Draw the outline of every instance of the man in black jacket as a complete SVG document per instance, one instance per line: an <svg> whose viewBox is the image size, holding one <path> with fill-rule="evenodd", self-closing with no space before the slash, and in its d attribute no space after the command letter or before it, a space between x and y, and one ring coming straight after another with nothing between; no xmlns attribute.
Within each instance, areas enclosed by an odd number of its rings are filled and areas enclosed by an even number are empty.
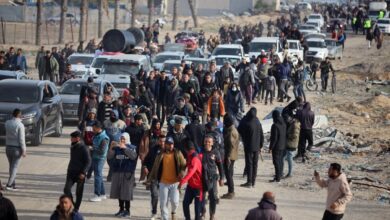
<svg viewBox="0 0 390 220"><path fill-rule="evenodd" d="M242 138L244 147L246 169L247 173L247 182L240 185L243 187L247 187L249 188L254 187L256 179L258 162L259 152L263 146L264 141L264 137L262 127L260 122L257 116L257 112L256 108L252 107L241 122L238 128L238 131Z"/></svg>
<svg viewBox="0 0 390 220"><path fill-rule="evenodd" d="M273 162L275 169L275 178L269 182L280 182L281 176L282 178L283 166L283 158L284 152L286 145L286 126L282 117L281 116L279 111L275 110L274 110L272 114L273 120L273 124L271 128L271 133L269 151L272 152L272 156Z"/></svg>
<svg viewBox="0 0 390 220"><path fill-rule="evenodd" d="M191 123L188 124L185 128L185 133L189 140L192 141L195 146L197 150L199 150L203 144L203 140L205 135L205 129L204 125L200 124L199 114L198 113L194 113L191 118Z"/></svg>
<svg viewBox="0 0 390 220"><path fill-rule="evenodd" d="M142 138L144 136L145 130L143 124L143 120L141 115L139 114L138 114L134 116L134 123L131 123L125 130L130 136L131 143L137 147L137 152L139 152L139 149Z"/></svg>
<svg viewBox="0 0 390 220"><path fill-rule="evenodd" d="M301 124L301 128L299 137L298 152L296 159L299 157L302 157L302 162L305 162L308 158L306 154L306 141L308 142L308 146L307 149L310 150L313 145L313 134L312 130L314 123L315 115L313 111L311 109L311 104L308 102L304 104L302 109L297 112L297 117Z"/></svg>
<svg viewBox="0 0 390 220"><path fill-rule="evenodd" d="M64 194L65 194L71 197L74 204L74 208L77 212L81 204L82 199L85 180L85 177L91 164L91 158L87 146L81 143L81 133L78 131L74 131L76 132L71 133L70 161L68 167L65 187L64 188ZM74 202L72 196L71 189L75 182L77 183L76 190L76 202Z"/></svg>

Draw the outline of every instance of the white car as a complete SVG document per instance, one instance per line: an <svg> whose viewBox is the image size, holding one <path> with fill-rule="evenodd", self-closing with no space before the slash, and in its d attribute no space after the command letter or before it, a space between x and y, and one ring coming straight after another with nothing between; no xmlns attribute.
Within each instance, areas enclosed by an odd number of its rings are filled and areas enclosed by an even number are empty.
<svg viewBox="0 0 390 220"><path fill-rule="evenodd" d="M71 55L70 55L67 60L67 63L71 64L71 70L75 75L75 76L80 78L84 76L83 75L87 73L89 68L92 63L94 58L94 54L87 54L75 53Z"/></svg>
<svg viewBox="0 0 390 220"><path fill-rule="evenodd" d="M229 62L230 65L232 69L235 81L236 80L238 80L239 76L237 72L236 74L235 67L241 62L242 58L239 56L228 56L222 55L220 56L216 56L214 60L215 60L217 69L221 69L221 67L226 63L224 62Z"/></svg>
<svg viewBox="0 0 390 220"><path fill-rule="evenodd" d="M319 22L320 26L321 29L324 25L325 24L323 16L320 14L312 14L308 16L308 18L307 22Z"/></svg>
<svg viewBox="0 0 390 220"><path fill-rule="evenodd" d="M315 26L311 25L303 24L305 25L300 25L298 29L300 33L304 36L311 34L315 34L320 32L318 30Z"/></svg>
<svg viewBox="0 0 390 220"><path fill-rule="evenodd" d="M311 11L312 9L312 7L310 3L306 2L300 2L296 4L295 7L300 10L304 10Z"/></svg>
<svg viewBox="0 0 390 220"><path fill-rule="evenodd" d="M220 44L214 49L210 57L211 60L215 59L216 56L226 55L227 56L239 56L242 58L246 57L245 56L244 51L242 45L238 44Z"/></svg>
<svg viewBox="0 0 390 220"><path fill-rule="evenodd" d="M162 52L157 54L153 59L152 61L154 69L163 70L163 66L165 61L173 60L178 61L180 62L184 57L185 56L184 52L177 52L165 51L167 52Z"/></svg>
<svg viewBox="0 0 390 220"><path fill-rule="evenodd" d="M288 45L287 56L291 58L294 64L297 64L298 62L298 60L304 60L304 54L303 49L301 45L299 40L287 40Z"/></svg>
<svg viewBox="0 0 390 220"><path fill-rule="evenodd" d="M86 79L87 78L90 76L96 76L98 75L97 72L101 73L101 69L105 61L106 61L114 57L116 55L100 55L96 57L95 57L92 62L87 72L87 73L82 77Z"/></svg>
<svg viewBox="0 0 390 220"><path fill-rule="evenodd" d="M382 18L377 20L377 24L382 33L390 35L390 18Z"/></svg>
<svg viewBox="0 0 390 220"><path fill-rule="evenodd" d="M279 38L275 37L259 37L253 39L250 44L249 55L249 57L258 56L261 54L261 50L264 50L267 54L271 51L274 46L275 48L276 54L281 62L282 60L283 62L283 48L281 48L281 46Z"/></svg>
<svg viewBox="0 0 390 220"><path fill-rule="evenodd" d="M310 62L314 61L319 62L323 61L327 57L329 52L326 44L325 37L323 39L317 36L312 38L307 38L306 41L308 48L308 49L305 55L306 62Z"/></svg>
<svg viewBox="0 0 390 220"><path fill-rule="evenodd" d="M309 25L316 27L315 28L317 29L318 33L320 33L322 28L319 21L309 21L304 24Z"/></svg>

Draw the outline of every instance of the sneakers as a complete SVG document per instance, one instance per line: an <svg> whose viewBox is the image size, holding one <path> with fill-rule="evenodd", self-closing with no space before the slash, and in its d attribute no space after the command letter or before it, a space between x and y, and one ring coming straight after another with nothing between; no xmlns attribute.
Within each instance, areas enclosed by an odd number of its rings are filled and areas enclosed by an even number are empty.
<svg viewBox="0 0 390 220"><path fill-rule="evenodd" d="M152 214L151 216L151 220L157 220L157 214Z"/></svg>
<svg viewBox="0 0 390 220"><path fill-rule="evenodd" d="M18 191L18 189L14 186L8 186L7 184L6 189L8 191Z"/></svg>
<svg viewBox="0 0 390 220"><path fill-rule="evenodd" d="M107 196L106 195L102 195L100 196L99 196L101 200L106 200L107 198Z"/></svg>
<svg viewBox="0 0 390 220"><path fill-rule="evenodd" d="M90 201L91 202L101 202L102 200L101 196L99 196L95 195L94 197L90 198L89 202Z"/></svg>
<svg viewBox="0 0 390 220"><path fill-rule="evenodd" d="M115 214L114 215L114 216L119 217L121 217L124 211L125 210L120 210Z"/></svg>
<svg viewBox="0 0 390 220"><path fill-rule="evenodd" d="M235 195L235 193L233 192L231 193L227 193L225 194L220 198L225 199L233 199Z"/></svg>
<svg viewBox="0 0 390 220"><path fill-rule="evenodd" d="M121 216L119 217L124 218L130 218L131 216L130 217L130 212L126 210L124 211L123 211Z"/></svg>

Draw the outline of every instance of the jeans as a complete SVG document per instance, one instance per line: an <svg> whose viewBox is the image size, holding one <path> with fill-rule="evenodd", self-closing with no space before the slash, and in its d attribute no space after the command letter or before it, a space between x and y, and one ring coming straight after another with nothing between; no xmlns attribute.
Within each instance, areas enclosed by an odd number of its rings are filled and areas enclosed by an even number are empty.
<svg viewBox="0 0 390 220"><path fill-rule="evenodd" d="M175 214L179 204L179 196L178 183L170 184L159 183L160 206L161 212L161 219L163 220L167 220L169 219L168 206L168 200L170 200L171 204L172 211L170 213Z"/></svg>
<svg viewBox="0 0 390 220"><path fill-rule="evenodd" d="M303 98L304 100L304 102L306 102L306 98L303 86L303 84L298 84L300 85L294 85L294 90L293 90L295 98L297 98L299 96Z"/></svg>
<svg viewBox="0 0 390 220"><path fill-rule="evenodd" d="M228 189L228 193L234 193L234 183L233 179L234 171L234 160L230 160L230 162L228 165L225 161L224 165L224 169L227 183Z"/></svg>
<svg viewBox="0 0 390 220"><path fill-rule="evenodd" d="M103 180L103 174L102 174L105 161L104 159L93 159L94 175L94 191L95 195L100 196L105 195L105 190Z"/></svg>
<svg viewBox="0 0 390 220"><path fill-rule="evenodd" d="M79 210L80 205L81 205L84 187L85 179L81 180L79 178L79 174L72 174L68 173L66 179L66 181L64 189L64 194L71 196L74 204L74 208L75 210ZM76 184L77 182L76 189L76 202L74 202L72 194L71 189L75 182Z"/></svg>
<svg viewBox="0 0 390 220"><path fill-rule="evenodd" d="M208 193L209 205L209 213L210 215L214 215L216 212L216 207L218 198L217 193L217 179L216 179L212 181L212 186L209 187L208 191L205 191ZM202 204L202 210L205 210L206 202L205 195L206 193L203 194L204 198Z"/></svg>
<svg viewBox="0 0 390 220"><path fill-rule="evenodd" d="M157 207L158 203L159 189L158 182L156 181L152 181L150 187L151 199L152 213L153 215L157 214Z"/></svg>
<svg viewBox="0 0 390 220"><path fill-rule="evenodd" d="M258 160L259 156L259 152L257 151L253 152L248 152L244 155L247 157L245 158L247 166L247 183L252 184L253 187L255 184L256 179L257 175Z"/></svg>
<svg viewBox="0 0 390 220"><path fill-rule="evenodd" d="M301 129L300 132L298 148L298 155L302 156L303 157L305 155L306 151L306 141L308 141L308 148L311 148L313 144L313 133L311 129Z"/></svg>
<svg viewBox="0 0 390 220"><path fill-rule="evenodd" d="M328 83L329 74L328 73L324 74L322 72L321 77L321 82L322 90L326 91Z"/></svg>
<svg viewBox="0 0 390 220"><path fill-rule="evenodd" d="M294 151L290 150L285 150L285 152L283 160L284 161L285 160L287 161L288 165L288 171L287 175L290 176L292 175L293 163L293 161ZM283 166L281 167L284 167L284 162L283 162ZM282 172L283 174L283 170L282 168Z"/></svg>
<svg viewBox="0 0 390 220"><path fill-rule="evenodd" d="M266 102L267 104L268 96L270 96L270 100L269 98L271 104L272 104L274 95L274 90L266 90L265 100L265 104Z"/></svg>
<svg viewBox="0 0 390 220"><path fill-rule="evenodd" d="M88 170L86 177L88 179L90 179L92 175L93 169L94 171L93 161L92 159L91 164L91 165ZM90 152L90 156L93 156L91 154Z"/></svg>
<svg viewBox="0 0 390 220"><path fill-rule="evenodd" d="M342 219L344 214L334 214L330 212L327 209L324 213L322 220L340 220Z"/></svg>
<svg viewBox="0 0 390 220"><path fill-rule="evenodd" d="M22 154L22 150L20 147L8 146L6 148L6 154L9 164L9 177L8 181L7 186L15 186L15 180L18 168Z"/></svg>
<svg viewBox="0 0 390 220"><path fill-rule="evenodd" d="M194 204L195 212L195 220L200 220L200 218L202 203L200 199L200 191L199 189L195 189L188 185L187 186L183 201L183 209L184 215L186 220L191 220L190 209L190 204L191 204L193 200L195 200Z"/></svg>
<svg viewBox="0 0 390 220"><path fill-rule="evenodd" d="M272 150L272 157L273 163L275 170L275 180L279 181L281 179L283 170L282 171L283 155L284 154L283 150Z"/></svg>
<svg viewBox="0 0 390 220"><path fill-rule="evenodd" d="M288 80L286 79L282 79L281 81L280 79L280 83L279 88L281 93L279 99L283 100L286 96L287 98L291 97L287 94L288 83Z"/></svg>
<svg viewBox="0 0 390 220"><path fill-rule="evenodd" d="M258 81L256 81L253 87L253 93L252 98L253 102L254 100L259 93L260 95L260 82Z"/></svg>

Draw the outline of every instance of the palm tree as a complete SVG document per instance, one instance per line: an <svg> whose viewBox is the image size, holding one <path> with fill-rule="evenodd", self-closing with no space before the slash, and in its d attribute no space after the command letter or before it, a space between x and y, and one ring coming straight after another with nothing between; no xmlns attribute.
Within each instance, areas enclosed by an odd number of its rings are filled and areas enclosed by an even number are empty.
<svg viewBox="0 0 390 220"><path fill-rule="evenodd" d="M136 0L131 0L131 27L135 27L135 22L136 6Z"/></svg>
<svg viewBox="0 0 390 220"><path fill-rule="evenodd" d="M173 17L172 26L172 30L175 31L177 27L177 6L178 0L174 0L173 5Z"/></svg>
<svg viewBox="0 0 390 220"><path fill-rule="evenodd" d="M85 41L85 35L86 17L86 13L88 9L88 0L82 0L80 8L80 21L79 38L79 42L84 41Z"/></svg>
<svg viewBox="0 0 390 220"><path fill-rule="evenodd" d="M197 11L195 3L196 0L188 0L189 5L190 9L194 24L195 27L199 27L198 26Z"/></svg>
<svg viewBox="0 0 390 220"><path fill-rule="evenodd" d="M36 40L35 44L38 45L40 45L41 41L41 34L42 18L42 0L37 0L37 10L36 31Z"/></svg>
<svg viewBox="0 0 390 220"><path fill-rule="evenodd" d="M58 43L62 44L63 42L64 44L64 34L66 27L65 28L66 16L67 10L68 0L61 0L61 9L60 20L59 35L59 39ZM71 22L73 22L72 20Z"/></svg>

